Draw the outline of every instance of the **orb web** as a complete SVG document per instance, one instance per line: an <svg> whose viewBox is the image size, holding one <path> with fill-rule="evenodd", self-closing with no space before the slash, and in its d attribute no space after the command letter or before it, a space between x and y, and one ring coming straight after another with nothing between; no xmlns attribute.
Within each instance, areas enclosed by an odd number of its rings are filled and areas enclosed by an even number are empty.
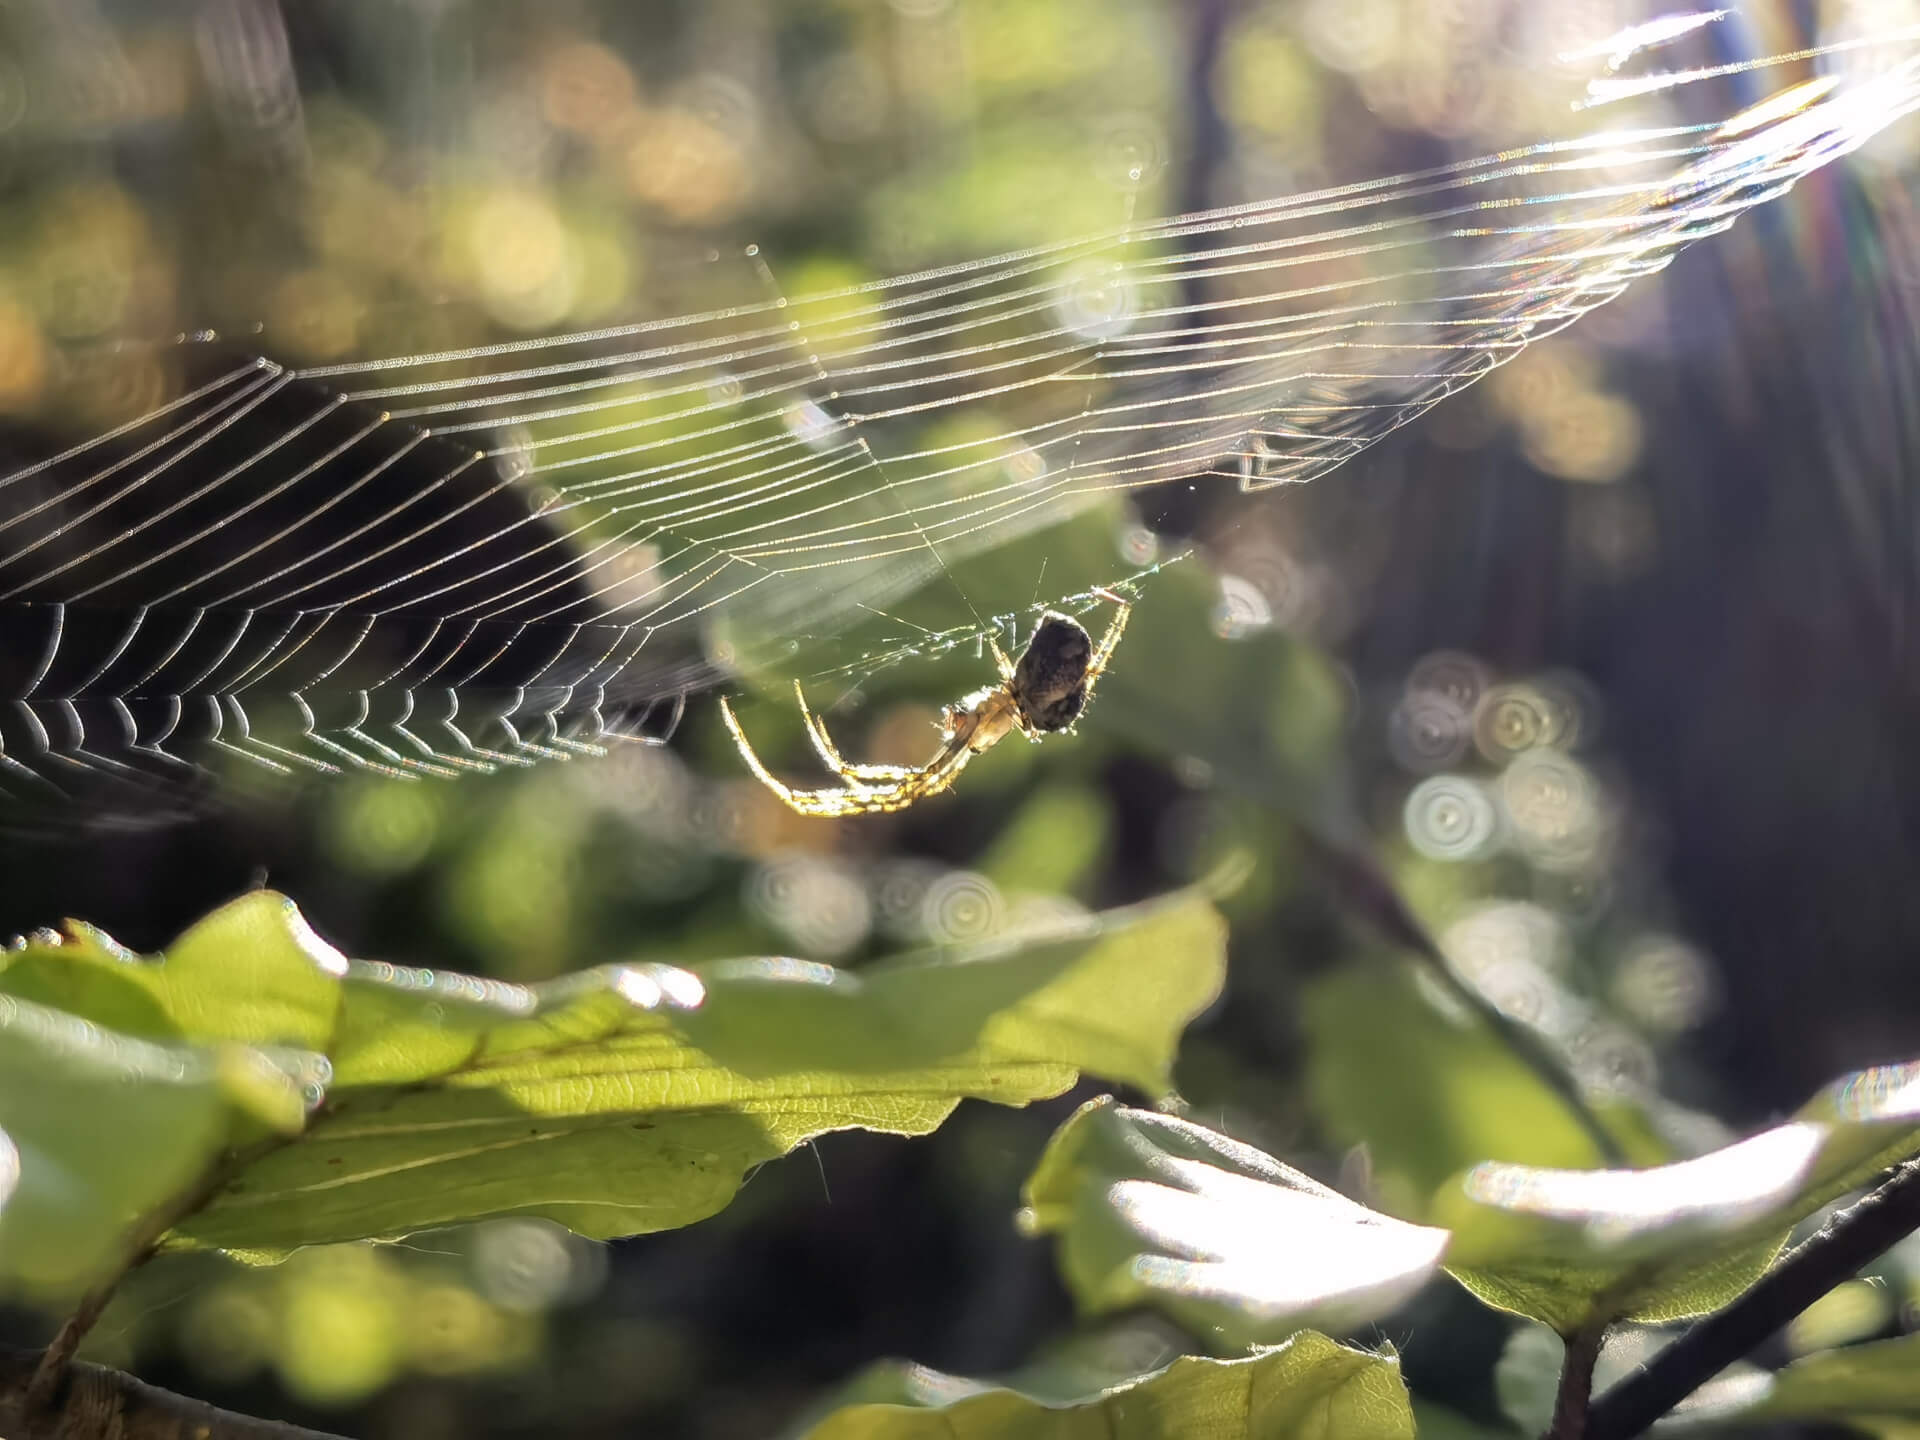
<svg viewBox="0 0 1920 1440"><path fill-rule="evenodd" d="M0 753L0 802L197 794L237 775L372 772L419 780L592 754L618 739L670 737L691 694L739 671L780 664L975 554L1141 488L1181 479L1251 493L1321 477L1912 112L1920 91L1913 32L1847 40L1875 60L1717 121L1610 131L1270 201L1126 224L1109 232L820 294L786 294L756 246L740 257L746 298L726 308L579 333L296 369L202 337L153 349L177 396L130 423L0 473ZM967 622L872 649L844 673L1013 632L1017 616ZM1731 69L1620 77L1623 60L1661 36L1617 41L1599 99L1693 84Z"/></svg>

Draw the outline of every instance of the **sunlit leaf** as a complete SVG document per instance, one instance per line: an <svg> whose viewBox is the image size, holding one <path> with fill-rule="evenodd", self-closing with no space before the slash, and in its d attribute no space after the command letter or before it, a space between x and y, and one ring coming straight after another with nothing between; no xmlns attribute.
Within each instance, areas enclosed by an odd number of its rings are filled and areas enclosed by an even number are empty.
<svg viewBox="0 0 1920 1440"><path fill-rule="evenodd" d="M722 1209L751 1168L825 1131L857 1126L907 1135L931 1131L967 1096L1018 1105L1068 1089L1083 1071L1165 1094L1179 1032L1217 995L1224 969L1224 927L1205 900L1193 894L1032 937L924 953L852 973L790 960L738 960L691 971L660 965L604 967L534 989L465 976L345 960L313 936L289 901L260 891L207 918L158 958L133 957L85 926L11 956L0 976L0 1001L86 1036L109 1071L120 1054L217 1080L257 1046L316 1045L332 1063L332 1088L298 1139L261 1149L168 1243L269 1250L507 1214L542 1215L599 1237L682 1225ZM151 1144L165 1147L168 1165L141 1163L136 1201L108 1191L102 1212L119 1226L236 1137L220 1087L123 1085L140 1099L104 1124L79 1119L103 1102L80 1071L71 1100L40 1103L13 1137L27 1159L9 1213L36 1214L26 1197L85 1153L103 1162L84 1182L105 1187ZM18 1061L21 1075L50 1073L31 1049ZM64 1003L73 1013L43 1011L22 996ZM178 1103L182 1113L149 1114L141 1107ZM114 1149L121 1117L131 1137Z"/></svg>
<svg viewBox="0 0 1920 1440"><path fill-rule="evenodd" d="M1632 1171L1568 1171L1493 1163L1478 1165L1439 1192L1432 1217L1455 1231L1447 1268L1481 1299L1569 1332L1600 1316L1660 1322L1684 1318L1723 1306L1765 1272L1793 1224L1870 1178L1876 1171L1919 1150L1920 1066L1879 1067L1837 1082L1803 1110L1802 1118L1689 1161Z"/></svg>
<svg viewBox="0 0 1920 1440"><path fill-rule="evenodd" d="M1023 1223L1031 1232L1057 1234L1059 1265L1082 1308L1099 1313L1154 1302L1190 1328L1230 1347L1272 1342L1309 1323L1347 1329L1394 1309L1421 1287L1437 1268L1448 1238L1445 1231L1402 1223L1364 1208L1255 1149L1183 1120L1101 1101L1089 1102L1055 1134L1027 1186Z"/></svg>
<svg viewBox="0 0 1920 1440"><path fill-rule="evenodd" d="M1277 1346L1234 1361L1184 1356L1148 1373L1090 1386L1084 1370L1056 1365L1039 1365L1001 1384L962 1378L896 1362L877 1367L855 1381L841 1406L805 1432L806 1440L981 1440L1017 1435L1024 1440L1075 1440L1091 1435L1126 1440L1205 1436L1213 1440L1263 1440L1267 1437L1313 1437L1317 1440L1413 1440L1413 1417L1395 1357L1347 1348L1315 1332L1303 1331Z"/></svg>
<svg viewBox="0 0 1920 1440"><path fill-rule="evenodd" d="M84 1288L123 1258L124 1236L139 1217L190 1191L235 1138L265 1129L297 1129L305 1115L300 1068L244 1047L186 1047L115 1034L74 1016L12 997L0 995L0 1290L57 1299Z"/></svg>
<svg viewBox="0 0 1920 1440"><path fill-rule="evenodd" d="M1799 1111L1796 1118L1833 1127L1834 1135L1823 1154L1819 1174L1819 1205L1861 1185L1881 1170L1920 1152L1920 1060L1910 1063L1873 1066L1830 1083Z"/></svg>
<svg viewBox="0 0 1920 1440"><path fill-rule="evenodd" d="M1885 1276L1875 1275L1842 1282L1801 1311L1786 1327L1781 1336L1788 1354L1798 1356L1861 1342L1881 1335L1902 1309L1905 1275L1900 1272L1900 1285L1888 1285Z"/></svg>
<svg viewBox="0 0 1920 1440"><path fill-rule="evenodd" d="M1588 1322L1597 1312L1651 1320L1678 1318L1722 1305L1763 1272L1784 1240L1784 1216L1813 1167L1826 1133L1819 1127L1795 1124L1778 1128L1696 1159L1646 1170L1570 1171L1489 1163L1475 1168L1439 1197L1435 1217L1449 1221L1456 1235L1448 1268L1483 1301L1542 1320L1564 1334Z"/></svg>
<svg viewBox="0 0 1920 1440"><path fill-rule="evenodd" d="M23 950L0 957L0 992L50 1005L127 1034L150 1038L221 1040L322 1049L332 1033L346 959L312 932L291 902L273 892L255 891L217 910L183 934L164 954L150 959L130 953L96 928L70 921L63 935L37 939Z"/></svg>
<svg viewBox="0 0 1920 1440"><path fill-rule="evenodd" d="M751 1168L824 1131L858 1126L911 1135L932 1130L967 1096L1020 1104L1067 1089L1083 1070L1164 1094L1180 1030L1216 996L1223 975L1223 926L1206 901L1190 895L1036 938L913 955L854 974L784 959L725 962L697 973L660 965L603 967L535 989L467 976L345 960L312 933L285 898L258 891L209 916L158 957L137 957L81 924L7 955L0 970L0 1120L20 1161L1 1236L0 1278L35 1254L42 1288L94 1273L135 1217L177 1194L234 1144L297 1129L332 1071L324 1103L294 1141L257 1144L208 1207L174 1232L169 1244L271 1250L506 1214L543 1215L597 1237L668 1228L722 1209Z"/></svg>

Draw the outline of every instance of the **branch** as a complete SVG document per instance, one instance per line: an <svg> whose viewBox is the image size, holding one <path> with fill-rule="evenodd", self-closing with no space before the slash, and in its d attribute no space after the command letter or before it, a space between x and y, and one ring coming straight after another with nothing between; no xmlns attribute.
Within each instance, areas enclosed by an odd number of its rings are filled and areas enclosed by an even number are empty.
<svg viewBox="0 0 1920 1440"><path fill-rule="evenodd" d="M1593 1374L1607 1330L1606 1322L1601 1321L1589 1325L1565 1340L1565 1355L1551 1422L1545 1440L1583 1440L1589 1422Z"/></svg>
<svg viewBox="0 0 1920 1440"><path fill-rule="evenodd" d="M1798 1246L1734 1303L1696 1324L1640 1371L1606 1391L1590 1412L1586 1440L1632 1440L1700 1386L1739 1359L1813 1303L1920 1226L1920 1161L1908 1161L1878 1188L1847 1209L1833 1214L1819 1232Z"/></svg>
<svg viewBox="0 0 1920 1440"><path fill-rule="evenodd" d="M83 1338L93 1328L124 1276L151 1259L165 1235L182 1220L201 1209L231 1173L226 1162L216 1161L187 1189L140 1220L125 1241L125 1259L113 1274L85 1294L43 1353L22 1397L23 1412L30 1414L49 1409Z"/></svg>
<svg viewBox="0 0 1920 1440"><path fill-rule="evenodd" d="M154 1387L122 1372L84 1362L68 1362L61 1370L61 1381L48 1408L28 1405L28 1388L43 1359L42 1352L0 1349L0 1434L11 1440L200 1440L343 1440L338 1436L285 1423L241 1415Z"/></svg>
<svg viewBox="0 0 1920 1440"><path fill-rule="evenodd" d="M1296 828L1306 851L1353 911L1365 917L1382 937L1416 954L1446 989L1492 1029L1497 1038L1559 1098L1592 1141L1606 1166L1623 1168L1629 1163L1616 1137L1603 1124L1561 1058L1537 1032L1506 1014L1457 974L1437 944L1403 902L1377 864L1365 853L1335 845L1303 825Z"/></svg>

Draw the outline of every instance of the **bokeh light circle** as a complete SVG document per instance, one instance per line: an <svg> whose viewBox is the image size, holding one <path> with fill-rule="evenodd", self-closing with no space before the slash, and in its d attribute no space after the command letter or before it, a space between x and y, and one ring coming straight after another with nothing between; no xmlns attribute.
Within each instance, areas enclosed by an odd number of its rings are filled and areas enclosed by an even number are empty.
<svg viewBox="0 0 1920 1440"><path fill-rule="evenodd" d="M748 878L747 897L750 908L809 955L831 958L848 953L865 939L873 922L867 890L840 864L811 855L792 854L774 857L755 868Z"/></svg>
<svg viewBox="0 0 1920 1440"><path fill-rule="evenodd" d="M1471 716L1489 684L1486 667L1474 657L1461 652L1444 650L1431 653L1417 662L1408 676L1405 686L1406 695L1432 694L1440 696Z"/></svg>
<svg viewBox="0 0 1920 1440"><path fill-rule="evenodd" d="M605 1275L605 1251L549 1221L534 1218L510 1217L482 1223L475 1229L471 1261L477 1287L484 1296L504 1309L520 1313L539 1313L566 1301L579 1299L596 1288Z"/></svg>
<svg viewBox="0 0 1920 1440"><path fill-rule="evenodd" d="M1508 684L1492 687L1482 697L1475 713L1474 738L1477 748L1486 759L1496 764L1505 763L1517 756L1551 743L1558 730L1552 708L1541 694L1530 686Z"/></svg>
<svg viewBox="0 0 1920 1440"><path fill-rule="evenodd" d="M1499 791L1507 822L1517 845L1532 862L1551 868L1583 867L1597 855L1602 838L1603 820L1598 786L1585 767L1570 757L1552 750L1533 750L1514 759L1500 779Z"/></svg>
<svg viewBox="0 0 1920 1440"><path fill-rule="evenodd" d="M1005 908L998 888L985 876L972 872L950 872L929 885L922 900L921 911L925 933L936 942L947 943L985 938L997 932L1002 926Z"/></svg>
<svg viewBox="0 0 1920 1440"><path fill-rule="evenodd" d="M1497 810L1481 785L1469 777L1444 773L1420 782L1407 797L1402 819L1408 840L1419 853L1433 860L1460 861L1481 857L1491 849L1498 832Z"/></svg>
<svg viewBox="0 0 1920 1440"><path fill-rule="evenodd" d="M1473 733L1471 715L1452 696L1440 691L1412 691L1401 700L1388 720L1388 746L1393 759L1405 770L1421 774L1448 769L1465 757L1471 744Z"/></svg>
<svg viewBox="0 0 1920 1440"><path fill-rule="evenodd" d="M890 860L877 867L869 879L869 893L878 932L892 939L910 941L926 938L924 904L928 892L944 873L941 867L926 860Z"/></svg>
<svg viewBox="0 0 1920 1440"><path fill-rule="evenodd" d="M1124 190L1138 189L1152 183L1166 167L1168 156L1168 144L1163 130L1149 117L1142 115L1114 116L1102 126L1095 143L1095 169L1100 178L1108 184Z"/></svg>
<svg viewBox="0 0 1920 1440"><path fill-rule="evenodd" d="M1117 536L1116 545L1120 557L1128 563L1137 566L1148 566L1160 556L1160 539L1154 531L1145 526L1131 525L1122 528Z"/></svg>
<svg viewBox="0 0 1920 1440"><path fill-rule="evenodd" d="M1632 942L1617 962L1612 979L1613 998L1623 1011L1646 1029L1660 1035L1674 1035L1696 1027L1709 1015L1718 996L1713 968L1702 953L1671 936L1645 935Z"/></svg>
<svg viewBox="0 0 1920 1440"><path fill-rule="evenodd" d="M1574 1037L1570 1046L1572 1066L1576 1076L1588 1089L1605 1093L1643 1095L1653 1090L1658 1076L1658 1065L1649 1046L1625 1027L1596 1020Z"/></svg>
<svg viewBox="0 0 1920 1440"><path fill-rule="evenodd" d="M1084 339L1101 340L1117 337L1130 329L1136 306L1135 286L1117 262L1087 262L1075 268L1062 282L1054 307L1057 318L1064 327Z"/></svg>
<svg viewBox="0 0 1920 1440"><path fill-rule="evenodd" d="M1210 623L1215 634L1225 640L1243 639L1268 627L1273 619L1272 609L1264 593L1252 582L1237 576L1223 574L1218 579L1218 598L1210 613Z"/></svg>

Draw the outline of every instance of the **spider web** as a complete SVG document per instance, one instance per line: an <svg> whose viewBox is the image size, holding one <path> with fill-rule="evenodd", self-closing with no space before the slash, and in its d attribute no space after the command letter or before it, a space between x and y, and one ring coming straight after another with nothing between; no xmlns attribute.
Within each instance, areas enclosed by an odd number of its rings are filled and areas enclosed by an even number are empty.
<svg viewBox="0 0 1920 1440"><path fill-rule="evenodd" d="M215 771L443 776L597 752L614 738L666 739L694 690L770 663L938 576L947 564L1141 487L1203 477L1248 493L1320 477L1911 112L1920 98L1913 31L1830 46L1872 52L1878 69L1800 87L1729 120L1611 131L1277 200L1126 225L1111 232L823 294L787 296L755 247L742 258L748 293L728 308L588 332L298 370L204 338L161 349L178 397L132 423L0 474L0 620L16 654L0 657L0 800L113 807L136 797L197 794ZM1596 81L1597 101L1765 65ZM915 653L966 643L1006 624L978 622L911 641Z"/></svg>

